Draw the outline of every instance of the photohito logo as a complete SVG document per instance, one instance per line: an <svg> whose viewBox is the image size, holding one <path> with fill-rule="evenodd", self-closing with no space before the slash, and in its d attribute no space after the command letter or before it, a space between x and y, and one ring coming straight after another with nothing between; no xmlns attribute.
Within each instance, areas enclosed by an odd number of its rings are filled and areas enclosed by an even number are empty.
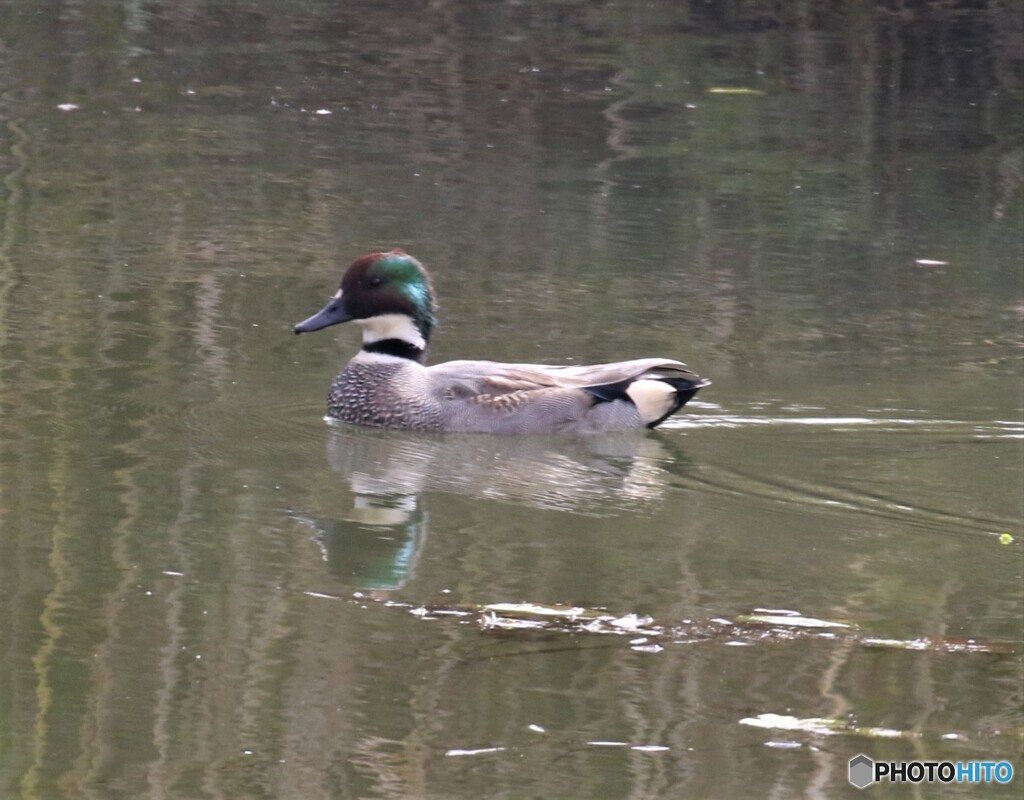
<svg viewBox="0 0 1024 800"><path fill-rule="evenodd" d="M855 788L864 789L879 781L918 783L924 782L961 783L994 783L1005 784L1012 780L1014 773L1013 766L1007 761L973 761L961 762L939 761L917 761L895 762L876 761L863 754L859 754L849 760L848 780Z"/></svg>

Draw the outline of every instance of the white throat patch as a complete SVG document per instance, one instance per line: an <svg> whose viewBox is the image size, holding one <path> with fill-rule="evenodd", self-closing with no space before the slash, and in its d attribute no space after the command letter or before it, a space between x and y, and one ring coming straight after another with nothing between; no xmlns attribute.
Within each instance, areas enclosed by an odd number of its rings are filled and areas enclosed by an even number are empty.
<svg viewBox="0 0 1024 800"><path fill-rule="evenodd" d="M397 313L389 313L366 319L354 320L363 328L363 346L387 339L399 339L421 350L426 350L426 342L413 320L408 315Z"/></svg>

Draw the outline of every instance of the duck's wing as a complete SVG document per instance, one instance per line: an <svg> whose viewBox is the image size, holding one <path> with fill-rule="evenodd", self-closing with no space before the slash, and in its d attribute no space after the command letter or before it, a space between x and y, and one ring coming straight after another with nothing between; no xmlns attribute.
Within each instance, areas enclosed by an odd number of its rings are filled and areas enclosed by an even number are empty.
<svg viewBox="0 0 1024 800"><path fill-rule="evenodd" d="M427 368L430 381L441 404L448 410L450 428L458 430L489 430L497 432L530 432L616 430L655 425L682 405L705 383L679 361L654 358L585 366L556 366L475 361L453 361ZM681 387L692 391L684 396L680 392Z"/></svg>
<svg viewBox="0 0 1024 800"><path fill-rule="evenodd" d="M547 365L507 363L487 361L450 361L427 368L432 380L451 381L471 391L475 388L482 393L495 394L546 388L584 389L600 387L643 378L679 378L700 379L684 363L675 360L658 358L645 358L604 364L559 366Z"/></svg>

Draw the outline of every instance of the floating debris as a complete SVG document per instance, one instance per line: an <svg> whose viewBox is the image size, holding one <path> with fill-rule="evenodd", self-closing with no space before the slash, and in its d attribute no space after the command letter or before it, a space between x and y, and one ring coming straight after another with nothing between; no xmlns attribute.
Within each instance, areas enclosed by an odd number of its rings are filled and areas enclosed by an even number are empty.
<svg viewBox="0 0 1024 800"><path fill-rule="evenodd" d="M339 600L343 598L336 595L326 593L311 591L304 591L303 594L310 597L321 599Z"/></svg>
<svg viewBox="0 0 1024 800"><path fill-rule="evenodd" d="M610 625L621 629L636 630L654 621L650 616L640 617L632 612L622 617L610 620Z"/></svg>
<svg viewBox="0 0 1024 800"><path fill-rule="evenodd" d="M916 738L919 734L912 732L876 727L861 727L845 721L828 718L799 718L794 716L764 713L756 716L741 719L738 723L749 726L776 730L799 731L821 735L834 735L841 734L856 735L874 738Z"/></svg>
<svg viewBox="0 0 1024 800"><path fill-rule="evenodd" d="M851 628L849 624L840 622L800 616L794 612L784 614L759 614L743 615L737 618L740 622L751 622L772 625L780 625L807 628Z"/></svg>
<svg viewBox="0 0 1024 800"><path fill-rule="evenodd" d="M787 609L756 609L753 613L738 615L734 621L720 616L704 620L681 620L672 625L659 623L649 616L630 613L616 616L603 609L577 606L503 602L486 604L414 605L383 597L378 599L355 591L350 600L364 607L367 602L400 609L420 619L435 620L456 617L463 625L473 618L483 631L517 632L526 631L561 634L586 634L602 636L628 636L627 646L636 653L660 653L669 645L690 645L713 641L726 646L746 646L806 639L836 641L851 641L863 647L942 653L1020 654L1024 649L1022 642L998 642L946 637L886 638L863 633L852 622L817 618ZM306 596L335 600L344 598L306 590Z"/></svg>
<svg viewBox="0 0 1024 800"><path fill-rule="evenodd" d="M552 616L573 618L586 616L588 612L584 608L572 606L547 606L529 603L496 603L483 606L484 611L492 611L513 616L519 615L526 616ZM591 612L589 616L594 616L596 612Z"/></svg>
<svg viewBox="0 0 1024 800"><path fill-rule="evenodd" d="M764 95L763 91L756 89L741 87L714 87L706 90L708 94L733 95L742 95L757 96Z"/></svg>
<svg viewBox="0 0 1024 800"><path fill-rule="evenodd" d="M507 630L520 629L574 631L598 634L632 635L641 634L660 636L665 632L660 626L652 626L652 618L631 613L617 617L598 610L572 606L548 606L526 603L498 603L483 606L480 624L486 629L500 629Z"/></svg>
<svg viewBox="0 0 1024 800"><path fill-rule="evenodd" d="M507 748L499 746L495 747L491 747L471 749L451 749L445 752L445 756L468 756L492 753L501 752L505 751Z"/></svg>

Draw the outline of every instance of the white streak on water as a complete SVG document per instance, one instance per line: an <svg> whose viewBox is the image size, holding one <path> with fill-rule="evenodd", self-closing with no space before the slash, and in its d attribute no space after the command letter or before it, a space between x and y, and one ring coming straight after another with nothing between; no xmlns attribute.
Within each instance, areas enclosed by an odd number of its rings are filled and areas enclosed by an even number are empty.
<svg viewBox="0 0 1024 800"><path fill-rule="evenodd" d="M813 426L839 428L858 427L923 429L933 431L948 429L972 431L977 438L1024 438L1024 425L1019 421L997 420L986 420L980 421L895 417L837 416L787 416L769 415L761 416L737 414L719 413L715 414L693 414L669 420L661 427L669 429L728 428L762 426Z"/></svg>
<svg viewBox="0 0 1024 800"><path fill-rule="evenodd" d="M499 747L493 747L470 749L450 749L444 754L447 756L460 756L475 755L499 752L506 750L505 747L497 746Z"/></svg>

